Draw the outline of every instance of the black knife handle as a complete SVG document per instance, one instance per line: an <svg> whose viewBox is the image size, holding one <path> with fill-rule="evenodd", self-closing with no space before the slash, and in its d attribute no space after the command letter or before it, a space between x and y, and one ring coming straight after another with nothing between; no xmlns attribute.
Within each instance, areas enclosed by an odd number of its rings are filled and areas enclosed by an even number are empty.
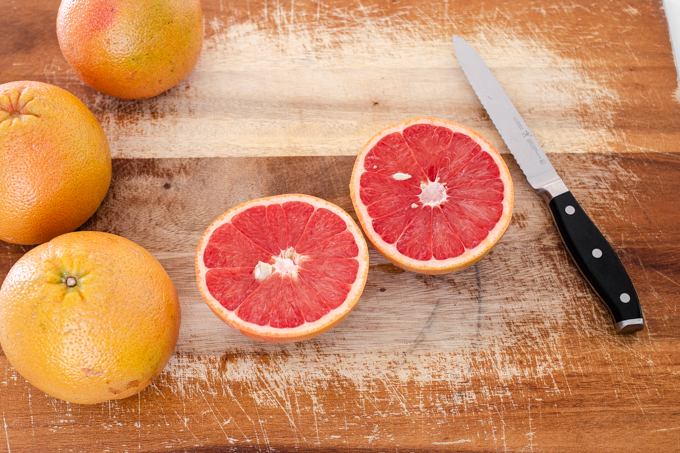
<svg viewBox="0 0 680 453"><path fill-rule="evenodd" d="M608 309L614 321L617 333L630 333L643 329L644 323L640 303L634 287L622 263L609 243L578 203L572 193L568 191L553 198L549 203L552 215L568 251L584 277Z"/></svg>

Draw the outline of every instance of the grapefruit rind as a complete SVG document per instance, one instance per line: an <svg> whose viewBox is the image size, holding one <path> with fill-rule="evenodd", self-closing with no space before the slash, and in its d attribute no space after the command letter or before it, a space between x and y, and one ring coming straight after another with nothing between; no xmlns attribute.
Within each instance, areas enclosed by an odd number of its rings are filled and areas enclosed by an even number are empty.
<svg viewBox="0 0 680 453"><path fill-rule="evenodd" d="M377 133L361 150L355 162L350 183L350 194L356 214L368 240L384 257L397 266L412 272L435 275L450 273L464 268L478 261L488 253L503 235L510 224L514 199L513 185L510 173L503 159L496 149L482 136L468 127L449 121L424 117L406 120L386 128ZM417 260L406 256L397 250L396 244L390 244L383 240L373 227L371 218L365 205L361 202L360 191L360 178L365 171L364 164L367 154L383 137L396 132L401 132L405 129L416 124L426 124L446 127L452 131L468 135L492 158L497 165L500 172L500 177L504 184L503 209L501 217L482 242L473 248L456 257L444 260L431 259L427 261Z"/></svg>
<svg viewBox="0 0 680 453"><path fill-rule="evenodd" d="M241 333L253 339L266 342L277 343L295 342L310 339L329 330L338 324L353 310L362 293L367 279L369 258L367 244L359 227L349 215L341 208L320 198L302 194L289 194L255 199L233 207L213 222L204 233L198 245L195 261L197 283L201 295L211 310L224 322ZM356 278L345 300L342 304L314 322L306 323L294 328L277 328L269 326L262 326L245 321L237 316L234 311L230 311L223 307L211 294L206 284L206 274L209 269L204 265L204 251L214 231L242 212L255 206L266 206L272 204L282 204L289 201L300 201L308 203L317 208L325 208L337 215L344 221L348 229L353 235L359 250L356 258L359 264Z"/></svg>

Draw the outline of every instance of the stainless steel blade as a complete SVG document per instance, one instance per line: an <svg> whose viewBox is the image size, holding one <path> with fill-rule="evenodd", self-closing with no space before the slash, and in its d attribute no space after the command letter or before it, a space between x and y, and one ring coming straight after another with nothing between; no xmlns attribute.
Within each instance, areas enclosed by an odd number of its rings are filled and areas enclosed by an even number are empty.
<svg viewBox="0 0 680 453"><path fill-rule="evenodd" d="M546 155L526 124L488 67L478 53L465 41L453 34L453 44L457 58L470 84L508 147L533 188L547 201L568 190L556 172Z"/></svg>

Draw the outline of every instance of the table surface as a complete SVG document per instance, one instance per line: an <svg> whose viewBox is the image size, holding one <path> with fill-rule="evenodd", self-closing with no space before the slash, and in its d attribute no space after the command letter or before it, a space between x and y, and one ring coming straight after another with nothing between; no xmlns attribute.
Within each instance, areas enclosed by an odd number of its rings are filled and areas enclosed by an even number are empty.
<svg viewBox="0 0 680 453"><path fill-rule="evenodd" d="M80 82L61 55L54 30L58 0L1 0L0 83L24 79L48 82L72 91L94 112L106 131L114 155L112 188L98 212L83 228L118 233L149 249L167 269L180 294L183 319L176 353L158 380L135 397L92 406L73 405L50 397L29 385L0 354L0 451L474 451L680 451L680 240L678 194L680 190L680 107L675 67L661 1L643 0L596 2L589 0L472 0L427 2L419 0L203 0L206 39L199 64L183 83L152 100L124 101L101 95ZM355 154L374 133L391 124L415 116L439 117L471 126L489 139L503 154L515 182L515 210L508 232L487 257L468 269L445 276L423 276L399 270L371 248L369 280L358 306L342 324L318 338L298 344L272 345L251 341L222 324L204 304L194 283L193 256L199 237L211 221L236 203L263 196L300 191L325 198L352 212L348 185ZM645 331L618 337L607 314L567 256L546 207L530 187L464 77L449 41L453 32L467 39L487 61L567 184L619 254L638 291L646 319ZM0 280L28 248L0 242Z"/></svg>

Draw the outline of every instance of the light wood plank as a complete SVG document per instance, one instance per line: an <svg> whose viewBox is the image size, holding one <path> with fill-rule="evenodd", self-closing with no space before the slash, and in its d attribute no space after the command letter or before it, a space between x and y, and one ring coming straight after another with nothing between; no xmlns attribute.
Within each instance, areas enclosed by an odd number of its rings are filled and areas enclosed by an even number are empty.
<svg viewBox="0 0 680 453"><path fill-rule="evenodd" d="M304 3L288 1L232 2L213 0L204 2L206 39L201 60L187 79L171 91L150 100L126 101L102 95L82 84L60 54L53 25L54 11L44 12L47 4L56 9L57 0L38 3L33 1L15 7L10 17L18 19L9 36L0 82L28 78L50 82L76 93L93 111L107 131L114 157L142 158L238 156L353 155L380 129L413 116L433 116L465 124L489 138L504 154L508 152L461 71L449 40L454 32L469 40L486 60L548 153L672 152L677 150L679 104L673 93L677 85L667 28L658 2L637 1L630 4L528 0L510 5L482 2L360 1L340 0ZM646 132L651 128L660 132L652 142ZM41 28L32 22L37 15Z"/></svg>

